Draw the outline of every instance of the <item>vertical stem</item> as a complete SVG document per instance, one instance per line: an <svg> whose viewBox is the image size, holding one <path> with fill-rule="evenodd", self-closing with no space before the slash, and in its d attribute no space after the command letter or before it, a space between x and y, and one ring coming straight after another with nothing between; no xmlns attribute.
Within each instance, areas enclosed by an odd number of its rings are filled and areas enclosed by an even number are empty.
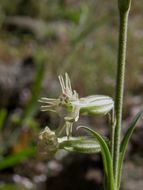
<svg viewBox="0 0 143 190"><path fill-rule="evenodd" d="M111 130L110 134L111 136L111 151L112 161L114 161L114 145L115 131L115 125L116 123L114 110L113 108L111 115Z"/></svg>
<svg viewBox="0 0 143 190"><path fill-rule="evenodd" d="M120 21L119 28L119 39L118 56L118 60L117 65L118 63L117 70L116 89L116 100L115 104L116 118L116 126L115 130L114 147L114 160L113 164L115 181L116 185L117 183L117 179L119 166L118 163L119 161L120 147L121 131L122 115L123 100L124 86L125 67L126 59L126 53L127 35L127 31L128 19L129 9L125 11L118 11L120 12L119 17Z"/></svg>

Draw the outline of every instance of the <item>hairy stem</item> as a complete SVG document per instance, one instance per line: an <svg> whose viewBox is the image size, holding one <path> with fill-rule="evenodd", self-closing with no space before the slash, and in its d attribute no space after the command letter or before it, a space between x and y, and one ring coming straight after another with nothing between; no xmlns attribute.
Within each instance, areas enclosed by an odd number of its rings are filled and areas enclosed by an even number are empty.
<svg viewBox="0 0 143 190"><path fill-rule="evenodd" d="M129 9L125 11L123 11L119 9L120 10L119 13L120 22L119 27L119 39L118 56L118 60L116 85L116 100L115 104L116 118L116 126L115 130L114 147L114 164L113 162L114 174L115 182L117 185L117 180L119 165L120 144L121 134L122 113L123 102L124 86L125 69L126 57L126 51L127 37L127 33L128 19Z"/></svg>
<svg viewBox="0 0 143 190"><path fill-rule="evenodd" d="M115 131L115 126L116 122L115 117L114 113L115 115L114 110L113 108L111 115L111 133L110 131L111 135L110 133L111 137L111 150L112 162L114 159L114 145Z"/></svg>

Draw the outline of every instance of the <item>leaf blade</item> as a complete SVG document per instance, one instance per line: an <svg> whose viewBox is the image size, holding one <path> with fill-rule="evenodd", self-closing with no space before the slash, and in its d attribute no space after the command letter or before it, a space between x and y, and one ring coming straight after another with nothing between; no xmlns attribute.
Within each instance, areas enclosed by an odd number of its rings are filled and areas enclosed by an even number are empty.
<svg viewBox="0 0 143 190"><path fill-rule="evenodd" d="M32 157L36 152L36 149L34 147L30 147L30 148L25 149L20 152L16 153L17 154L10 155L1 160L0 161L0 170L10 167L14 166L15 165L28 158L28 157Z"/></svg>
<svg viewBox="0 0 143 190"><path fill-rule="evenodd" d="M108 146L106 142L102 137L101 135L89 128L87 127L81 126L77 129L82 128L86 130L92 134L93 134L93 135L97 140L99 143L101 148L101 152L102 154L104 167L107 179L108 188L111 190L114 190L114 183L113 170L112 161L110 153Z"/></svg>
<svg viewBox="0 0 143 190"><path fill-rule="evenodd" d="M141 110L134 118L131 123L127 131L126 132L126 133L122 141L120 149L120 153L119 164L118 181L117 183L119 184L117 184L119 187L121 175L122 165L125 154L127 147L128 143L135 128L138 121L141 117L143 113L143 110Z"/></svg>

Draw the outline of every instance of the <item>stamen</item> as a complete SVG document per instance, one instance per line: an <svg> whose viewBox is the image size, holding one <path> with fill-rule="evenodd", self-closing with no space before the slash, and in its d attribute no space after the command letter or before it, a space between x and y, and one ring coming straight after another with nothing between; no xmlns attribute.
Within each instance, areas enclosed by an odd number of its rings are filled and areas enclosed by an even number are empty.
<svg viewBox="0 0 143 190"><path fill-rule="evenodd" d="M65 73L66 86L67 90L68 88L71 93L72 91L72 89L70 79L67 73Z"/></svg>
<svg viewBox="0 0 143 190"><path fill-rule="evenodd" d="M59 81L62 89L63 95L65 92L65 87L66 89L65 84L63 78L60 74L58 78L59 78Z"/></svg>

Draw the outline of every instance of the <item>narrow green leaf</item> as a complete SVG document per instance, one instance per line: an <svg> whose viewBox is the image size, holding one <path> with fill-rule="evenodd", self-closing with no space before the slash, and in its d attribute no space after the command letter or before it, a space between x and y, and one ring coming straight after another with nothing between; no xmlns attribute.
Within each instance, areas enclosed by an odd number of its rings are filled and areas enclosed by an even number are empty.
<svg viewBox="0 0 143 190"><path fill-rule="evenodd" d="M1 109L0 112L0 130L1 130L4 124L5 119L7 115L7 110L5 109Z"/></svg>
<svg viewBox="0 0 143 190"><path fill-rule="evenodd" d="M37 104L37 100L39 97L41 91L42 85L42 83L44 76L46 63L43 57L43 61L41 57L41 61L38 65L37 63L38 67L36 73L35 80L32 87L31 93L31 97L28 102L24 111L22 121L20 122L24 123L28 122L33 116L37 110L36 108Z"/></svg>
<svg viewBox="0 0 143 190"><path fill-rule="evenodd" d="M29 157L33 156L36 152L35 148L31 147L29 148L28 148L24 150L21 151L21 152L11 155L8 156L1 160L0 161L0 169L4 169L15 165L19 163Z"/></svg>
<svg viewBox="0 0 143 190"><path fill-rule="evenodd" d="M82 126L79 128L82 128L88 131L92 134L93 134L93 135L99 143L100 145L102 155L103 159L103 161L105 172L107 178L107 182L108 188L109 190L113 190L115 189L114 186L114 181L113 172L112 161L110 152L108 146L106 142L102 137L102 136L95 131L94 131L91 129L87 127Z"/></svg>
<svg viewBox="0 0 143 190"><path fill-rule="evenodd" d="M96 138L88 137L71 137L68 139L64 137L58 139L59 143L59 147L60 149L64 149L71 152L76 152L89 154L96 153L101 151L100 144L94 139Z"/></svg>
<svg viewBox="0 0 143 190"><path fill-rule="evenodd" d="M120 154L119 165L118 180L118 185L119 187L121 175L122 165L124 157L128 143L135 128L136 124L142 115L143 114L143 110L141 110L134 118L129 126L128 130L127 130L125 135L122 141L120 149Z"/></svg>

